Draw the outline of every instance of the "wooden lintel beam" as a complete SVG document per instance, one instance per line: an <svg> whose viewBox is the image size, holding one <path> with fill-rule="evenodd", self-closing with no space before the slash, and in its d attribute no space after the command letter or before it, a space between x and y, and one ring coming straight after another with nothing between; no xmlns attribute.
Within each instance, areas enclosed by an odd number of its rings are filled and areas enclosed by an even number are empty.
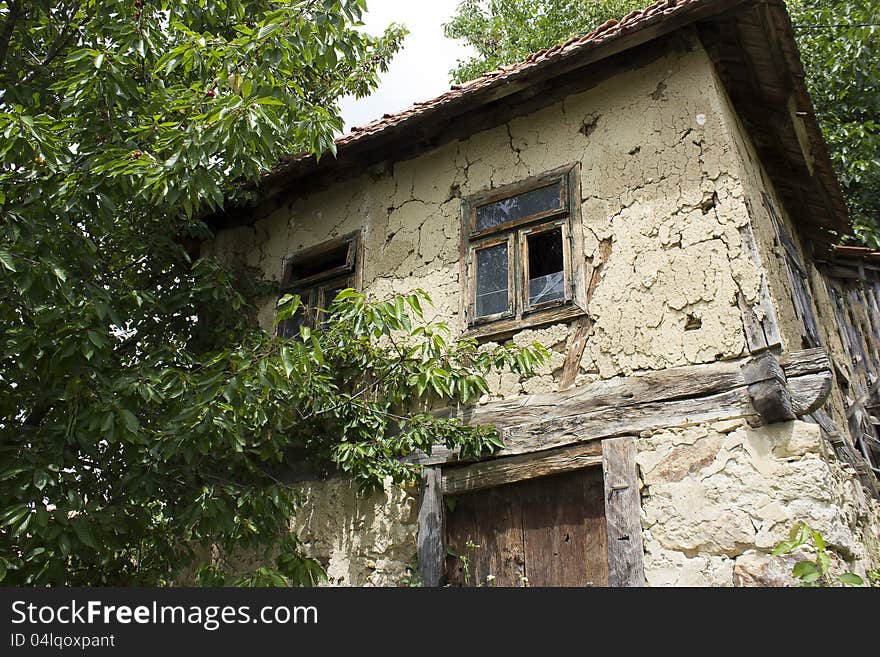
<svg viewBox="0 0 880 657"><path fill-rule="evenodd" d="M761 377L750 370L747 378L743 366L748 359L680 367L597 381L585 386L560 392L516 397L479 406L445 410L439 414L448 417L456 417L469 424L492 425L498 427L506 446L494 456L504 457L533 453L600 439L736 418L760 419L760 409L756 409L749 387L759 385ZM778 361L768 352L780 369L792 416L807 414L824 403L830 391L831 363L824 349L818 348L785 354ZM411 461L427 465L461 462L457 454L439 446L428 455L419 452L410 456ZM761 398L758 389L753 389L754 394Z"/></svg>
<svg viewBox="0 0 880 657"><path fill-rule="evenodd" d="M564 447L535 454L528 454L496 459L458 466L444 468L442 478L442 491L444 495L453 495L480 490L506 484L598 465L602 462L602 450L600 441L593 441Z"/></svg>

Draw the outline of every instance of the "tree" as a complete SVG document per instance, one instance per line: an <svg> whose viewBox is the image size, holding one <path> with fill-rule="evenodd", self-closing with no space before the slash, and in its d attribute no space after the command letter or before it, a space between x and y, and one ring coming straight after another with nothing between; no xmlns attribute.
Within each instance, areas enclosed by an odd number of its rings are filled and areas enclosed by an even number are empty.
<svg viewBox="0 0 880 657"><path fill-rule="evenodd" d="M477 55L463 61L450 73L452 80L460 83L477 77L500 66L525 59L529 54L562 42L575 35L586 33L610 19L616 19L648 4L645 0L462 0L450 22L444 25L444 34L449 38L462 40L477 50Z"/></svg>
<svg viewBox="0 0 880 657"><path fill-rule="evenodd" d="M880 249L880 24L880 0L788 0L787 4L795 27L795 34L807 75L807 82L837 175L843 188L855 230L855 240ZM451 20L444 26L446 37L463 40L477 50L477 56L461 62L450 74L454 82L464 82L502 65L525 59L530 53L560 43L577 34L584 34L609 19L620 18L630 11L651 4L643 0L463 0Z"/></svg>
<svg viewBox="0 0 880 657"><path fill-rule="evenodd" d="M880 0L790 0L788 4L806 74L806 80L837 176L843 188L854 226L857 240L875 248L880 248L880 23Z"/></svg>
<svg viewBox="0 0 880 657"><path fill-rule="evenodd" d="M184 243L211 235L200 216L258 192L259 174L287 154L333 152L333 132L341 127L336 101L344 93L368 94L400 43L403 29L394 26L375 39L356 30L363 0L67 0L0 1L0 202L3 212L0 267L0 580L21 585L161 584L173 581L183 566L198 569L203 583L312 583L321 573L319 565L302 554L288 528L298 500L283 480L285 459L299 452L322 467L342 469L365 485L410 479L416 470L398 457L440 442L474 455L499 443L492 429L468 427L423 412L430 405L470 399L485 390L485 373L499 366L527 372L541 353L535 349L478 350L472 342L449 342L439 328L419 321L423 295L373 302L351 291L343 295L323 329L288 339L272 337L248 321L253 302L268 288L207 258L190 259ZM219 561L201 556L208 547L223 555L238 547L264 557L254 573L232 573ZM293 312L299 300L287 297L278 312L281 318Z"/></svg>

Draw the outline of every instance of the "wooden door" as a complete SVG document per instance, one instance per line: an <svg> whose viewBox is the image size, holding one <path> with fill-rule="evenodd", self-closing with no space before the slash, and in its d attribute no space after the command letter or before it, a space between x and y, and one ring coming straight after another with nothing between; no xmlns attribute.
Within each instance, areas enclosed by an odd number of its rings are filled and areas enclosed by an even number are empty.
<svg viewBox="0 0 880 657"><path fill-rule="evenodd" d="M452 586L608 586L607 542L604 509L602 467L592 467L557 475L524 481L447 498L446 531L446 576Z"/></svg>

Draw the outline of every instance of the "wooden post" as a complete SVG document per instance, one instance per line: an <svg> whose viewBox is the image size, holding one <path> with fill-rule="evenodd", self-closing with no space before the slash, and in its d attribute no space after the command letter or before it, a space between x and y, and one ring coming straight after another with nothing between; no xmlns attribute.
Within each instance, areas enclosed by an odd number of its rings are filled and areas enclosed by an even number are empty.
<svg viewBox="0 0 880 657"><path fill-rule="evenodd" d="M443 502L441 484L441 467L426 467L423 471L421 477L417 543L419 571L424 586L434 587L439 585L444 569L443 522Z"/></svg>
<svg viewBox="0 0 880 657"><path fill-rule="evenodd" d="M602 453L608 560L609 587L641 587L645 585L640 510L640 495L636 461L635 439L631 436L604 440L602 444Z"/></svg>

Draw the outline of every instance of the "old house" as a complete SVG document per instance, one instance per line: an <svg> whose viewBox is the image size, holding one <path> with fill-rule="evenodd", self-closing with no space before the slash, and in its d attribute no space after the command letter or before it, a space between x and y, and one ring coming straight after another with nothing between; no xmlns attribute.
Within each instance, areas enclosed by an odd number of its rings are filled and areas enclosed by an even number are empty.
<svg viewBox="0 0 880 657"><path fill-rule="evenodd" d="M469 421L497 424L508 446L495 459L465 464L442 450L426 458L422 487L363 498L342 478L302 483L309 502L295 529L328 570L331 584L398 585L415 554L425 584L491 582L507 585L757 585L783 582L790 567L768 553L802 519L821 532L835 551L839 568L863 573L880 559L876 477L880 320L877 253L833 247L850 230L846 210L807 92L789 18L781 0L664 0L619 20L368 125L338 139L338 157L292 158L265 176L260 203L215 218L216 239L205 248L239 267L253 267L322 307L342 288L352 286L378 298L423 287L431 293L436 313L462 334L488 341L542 342L553 358L536 377L498 376L491 397L458 413ZM267 299L259 318L270 329L275 299Z"/></svg>

